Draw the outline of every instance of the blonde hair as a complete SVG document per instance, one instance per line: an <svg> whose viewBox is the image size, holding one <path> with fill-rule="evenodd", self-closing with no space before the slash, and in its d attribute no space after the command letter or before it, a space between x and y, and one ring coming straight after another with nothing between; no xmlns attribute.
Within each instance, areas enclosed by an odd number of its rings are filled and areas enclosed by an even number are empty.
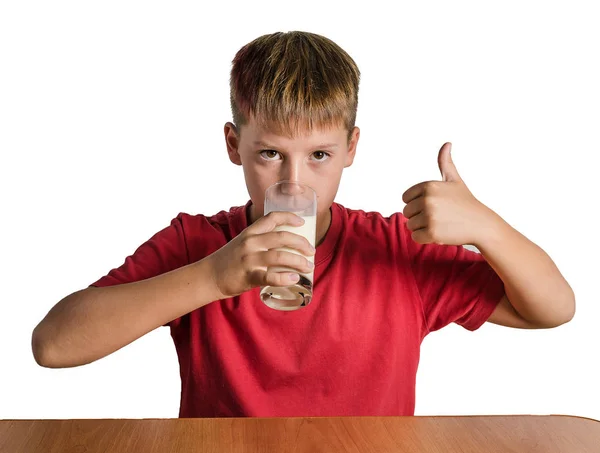
<svg viewBox="0 0 600 453"><path fill-rule="evenodd" d="M336 127L342 125L347 129L349 138L355 124L358 99L360 72L354 60L340 47L328 38L308 32L292 31L287 33L279 32L262 36L247 44L238 51L232 63L230 82L230 100L234 123L238 130L253 117L260 127L264 127L276 133L294 136L304 129Z"/></svg>

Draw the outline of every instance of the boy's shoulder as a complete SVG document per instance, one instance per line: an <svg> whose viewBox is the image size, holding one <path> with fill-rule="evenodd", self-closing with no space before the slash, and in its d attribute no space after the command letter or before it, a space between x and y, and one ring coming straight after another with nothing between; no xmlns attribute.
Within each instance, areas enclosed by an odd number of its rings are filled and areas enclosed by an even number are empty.
<svg viewBox="0 0 600 453"><path fill-rule="evenodd" d="M381 212L373 210L367 210L359 208L348 208L338 203L334 203L338 208L343 217L345 217L345 221L348 225L352 225L369 229L379 229L383 228L389 230L397 232L400 228L401 231L407 220L401 212L393 212L389 214L385 214Z"/></svg>
<svg viewBox="0 0 600 453"><path fill-rule="evenodd" d="M179 221L187 223L195 223L216 224L225 225L229 224L232 220L246 215L246 209L251 205L250 201L245 205L233 206L228 209L214 210L212 211L192 213L184 211L179 212L176 217Z"/></svg>
<svg viewBox="0 0 600 453"><path fill-rule="evenodd" d="M171 221L181 228L187 240L201 239L206 240L212 238L219 241L223 238L230 239L238 234L247 227L248 221L246 214L250 201L244 205L237 206L233 206L228 209L216 210L212 212L205 212L191 213L182 211Z"/></svg>
<svg viewBox="0 0 600 453"><path fill-rule="evenodd" d="M368 219L373 218L386 221L395 220L401 216L402 216L402 212L394 212L388 215L386 215L381 212L372 210L370 211L359 208L349 208L342 205L338 203L334 203L347 212L349 216L355 216L355 217Z"/></svg>

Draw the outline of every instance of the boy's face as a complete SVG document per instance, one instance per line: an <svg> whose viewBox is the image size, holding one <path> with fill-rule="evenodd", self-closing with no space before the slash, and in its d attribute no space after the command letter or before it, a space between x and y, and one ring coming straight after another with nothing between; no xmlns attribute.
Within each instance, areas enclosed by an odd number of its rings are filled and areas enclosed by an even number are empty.
<svg viewBox="0 0 600 453"><path fill-rule="evenodd" d="M315 129L311 132L304 132L293 138L276 134L268 130L259 128L253 118L237 132L233 123L226 123L224 132L230 160L235 164L243 167L246 184L253 204L252 213L252 223L264 215L264 195L267 188L278 181L289 180L307 184L316 191L318 204L317 217L325 220L329 213L329 209L337 193L343 169L350 166L353 161L360 132L355 126L348 142L348 131L343 127L328 129Z"/></svg>

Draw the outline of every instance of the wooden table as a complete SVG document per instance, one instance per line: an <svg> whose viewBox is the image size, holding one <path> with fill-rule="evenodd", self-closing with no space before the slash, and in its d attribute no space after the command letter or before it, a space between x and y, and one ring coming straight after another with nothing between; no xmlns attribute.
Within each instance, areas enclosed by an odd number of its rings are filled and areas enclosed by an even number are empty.
<svg viewBox="0 0 600 453"><path fill-rule="evenodd" d="M251 452L422 452L433 453L474 452L555 453L600 452L600 422L589 419L566 416L517 416L430 417L359 417L263 418L175 419L154 419L9 420L0 420L0 453L79 453L108 452L112 453L197 452L208 453Z"/></svg>

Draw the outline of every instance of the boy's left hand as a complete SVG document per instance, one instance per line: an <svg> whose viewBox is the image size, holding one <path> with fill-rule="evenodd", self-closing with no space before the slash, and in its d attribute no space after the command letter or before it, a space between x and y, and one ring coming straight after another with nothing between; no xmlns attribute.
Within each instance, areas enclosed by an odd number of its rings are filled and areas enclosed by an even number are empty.
<svg viewBox="0 0 600 453"><path fill-rule="evenodd" d="M458 173L450 155L451 143L447 142L440 149L438 157L438 164L443 180L422 182L411 187L403 194L402 199L407 204L403 211L404 216L409 219L406 226L412 231L412 240L422 244L433 243L443 245L458 245L471 244L476 245L482 232L492 224L495 213L474 197Z"/></svg>

